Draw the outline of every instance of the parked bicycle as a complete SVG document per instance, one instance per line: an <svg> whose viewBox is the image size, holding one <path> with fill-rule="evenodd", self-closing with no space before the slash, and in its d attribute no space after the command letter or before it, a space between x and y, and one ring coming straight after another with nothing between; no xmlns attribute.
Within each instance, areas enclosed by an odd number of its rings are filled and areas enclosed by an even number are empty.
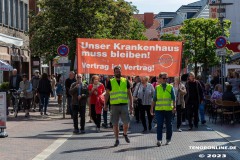
<svg viewBox="0 0 240 160"><path fill-rule="evenodd" d="M15 119L17 117L20 105L20 100L23 96L23 92L19 91L15 89L10 89L11 94L13 99L12 100L13 104L12 102L13 107L13 111Z"/></svg>

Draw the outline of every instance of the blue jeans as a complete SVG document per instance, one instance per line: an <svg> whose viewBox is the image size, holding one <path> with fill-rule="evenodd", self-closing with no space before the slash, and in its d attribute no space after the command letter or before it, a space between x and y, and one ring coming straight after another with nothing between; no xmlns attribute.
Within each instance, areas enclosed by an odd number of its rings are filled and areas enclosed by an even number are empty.
<svg viewBox="0 0 240 160"><path fill-rule="evenodd" d="M43 108L44 106L44 113L46 113L48 104L49 102L49 94L40 94L41 105L41 109L40 109L42 112Z"/></svg>
<svg viewBox="0 0 240 160"><path fill-rule="evenodd" d="M155 115L157 122L157 139L158 141L162 141L162 132L164 120L165 118L166 128L166 138L167 140L171 140L173 130L172 132L172 118L173 114L172 111L155 111Z"/></svg>
<svg viewBox="0 0 240 160"><path fill-rule="evenodd" d="M205 121L205 116L204 112L205 108L205 104L203 103L201 104L199 104L199 110L201 122Z"/></svg>

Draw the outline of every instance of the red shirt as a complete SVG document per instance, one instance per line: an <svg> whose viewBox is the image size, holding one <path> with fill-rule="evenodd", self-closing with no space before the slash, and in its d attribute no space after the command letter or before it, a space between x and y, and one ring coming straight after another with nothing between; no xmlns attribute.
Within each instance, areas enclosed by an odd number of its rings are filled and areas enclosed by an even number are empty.
<svg viewBox="0 0 240 160"><path fill-rule="evenodd" d="M101 84L97 87L99 88L94 89L98 92L98 95L101 95L105 90L105 88L103 84ZM95 104L97 99L97 95L94 94L94 90L90 96L90 104ZM92 90L93 86L93 84L90 84L88 87L89 92Z"/></svg>

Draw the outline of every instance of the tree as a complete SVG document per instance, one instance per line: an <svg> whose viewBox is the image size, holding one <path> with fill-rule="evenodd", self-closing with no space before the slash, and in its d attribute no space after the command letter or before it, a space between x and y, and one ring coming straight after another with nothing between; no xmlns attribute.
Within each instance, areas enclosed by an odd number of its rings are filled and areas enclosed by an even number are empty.
<svg viewBox="0 0 240 160"><path fill-rule="evenodd" d="M184 58L187 58L189 63L195 63L195 69L195 73L197 73L197 66L196 64L199 63L203 64L203 68L205 73L204 75L206 75L207 69L212 66L219 64L219 57L217 57L215 51L216 47L215 45L215 41L218 36L222 35L222 31L221 26L218 20L219 19L213 19L195 18L191 18L193 19L188 19L184 21L183 25L180 30L180 33L184 39ZM224 32L226 37L229 37L230 33L229 34L229 29L231 25L231 21L227 20L224 20Z"/></svg>
<svg viewBox="0 0 240 160"><path fill-rule="evenodd" d="M76 38L98 38L121 39L143 40L147 38L143 34L145 30L144 25L132 17L137 10L136 7L131 5L131 3L120 0L49 0L42 0L38 2L41 10L37 15L31 14L30 18L31 22L30 27L30 47L33 55L46 57L47 60L52 60L57 54L56 52L58 45L65 44L69 46L70 50L69 58L74 62L75 56ZM73 69L73 62L71 67Z"/></svg>
<svg viewBox="0 0 240 160"><path fill-rule="evenodd" d="M160 38L160 40L167 41L183 41L183 37L181 35L169 34L163 34Z"/></svg>

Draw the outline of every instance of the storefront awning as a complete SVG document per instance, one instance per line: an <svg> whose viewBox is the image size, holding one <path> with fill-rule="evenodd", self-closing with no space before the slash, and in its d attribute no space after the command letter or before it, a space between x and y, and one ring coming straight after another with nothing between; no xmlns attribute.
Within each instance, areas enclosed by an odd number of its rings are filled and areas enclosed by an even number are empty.
<svg viewBox="0 0 240 160"><path fill-rule="evenodd" d="M0 61L0 70L3 71L12 71L13 69L13 67L9 64L1 60Z"/></svg>
<svg viewBox="0 0 240 160"><path fill-rule="evenodd" d="M22 46L23 44L23 39L22 39L15 37L14 37L0 33L0 41L4 42L5 43L13 44L17 46Z"/></svg>

